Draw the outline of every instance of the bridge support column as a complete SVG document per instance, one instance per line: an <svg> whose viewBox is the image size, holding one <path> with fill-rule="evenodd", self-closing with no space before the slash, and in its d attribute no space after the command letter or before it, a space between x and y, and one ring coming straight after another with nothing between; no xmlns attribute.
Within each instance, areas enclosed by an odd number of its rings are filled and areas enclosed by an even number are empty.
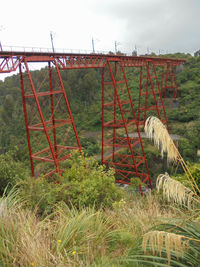
<svg viewBox="0 0 200 267"><path fill-rule="evenodd" d="M70 157L72 149L81 151L81 147L76 129L62 80L59 68L55 61L52 62L48 61L48 67L41 70L39 78L35 79L34 76L29 69L29 63L26 61L20 64L20 75L24 112L28 144L32 175L36 177L42 173L49 177L52 180L56 179L56 174L62 174L62 162Z"/></svg>
<svg viewBox="0 0 200 267"><path fill-rule="evenodd" d="M164 64L163 67L162 74L161 89L162 97L166 98L167 97L173 97L174 101L175 100L179 97L180 94L178 88L174 71L174 67L173 64L168 62L169 63Z"/></svg>
<svg viewBox="0 0 200 267"><path fill-rule="evenodd" d="M124 69L119 61L108 60L108 61L102 72L102 163L114 168L116 173L116 181L120 183L129 184L132 178L139 178L142 182L147 184L152 188L150 177L141 138L133 105L127 81ZM137 132L137 137L131 137L132 132Z"/></svg>
<svg viewBox="0 0 200 267"><path fill-rule="evenodd" d="M147 118L150 116L157 116L166 126L168 129L168 124L164 105L159 84L156 70L155 66L153 62L144 62L144 64L139 68L141 68L140 73L140 84L139 95L138 116L138 123L143 129Z"/></svg>

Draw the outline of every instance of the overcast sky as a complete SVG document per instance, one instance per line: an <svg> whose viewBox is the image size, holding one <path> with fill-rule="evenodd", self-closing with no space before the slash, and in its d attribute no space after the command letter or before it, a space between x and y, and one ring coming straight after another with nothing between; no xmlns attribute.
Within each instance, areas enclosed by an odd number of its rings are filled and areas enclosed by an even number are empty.
<svg viewBox="0 0 200 267"><path fill-rule="evenodd" d="M114 44L117 40L118 49L124 52L129 52L133 50L136 44L139 54L148 52L154 52L158 53L159 49L162 53L171 52L187 52L192 53L200 48L200 0L53 0L55 1L47 0L12 0L2 0L1 5L0 26L1 24L0 39L2 46L38 47L51 48L50 35L51 30L54 34L54 45L56 49L62 48L71 49L92 50L92 37L94 38L95 50L103 51L115 50Z"/></svg>

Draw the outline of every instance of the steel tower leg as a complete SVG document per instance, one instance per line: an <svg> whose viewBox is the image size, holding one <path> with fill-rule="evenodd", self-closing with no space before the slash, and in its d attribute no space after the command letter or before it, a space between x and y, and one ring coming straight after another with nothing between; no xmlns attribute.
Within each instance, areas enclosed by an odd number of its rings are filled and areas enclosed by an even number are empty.
<svg viewBox="0 0 200 267"><path fill-rule="evenodd" d="M174 71L174 67L172 63L171 66L171 74L172 78L173 90L173 95L175 101L180 95L180 91L179 93L178 86L176 81L176 77Z"/></svg>
<svg viewBox="0 0 200 267"><path fill-rule="evenodd" d="M48 67L40 71L40 75L37 80L29 69L28 62L24 61L25 72L22 71L22 65L20 65L20 75L24 112L28 144L32 175L36 177L42 173L44 173L52 180L56 179L56 174L62 174L62 162L70 157L72 149L81 151L81 147L65 90L63 84L58 65L54 61L54 68L49 61L48 63Z"/></svg>
<svg viewBox="0 0 200 267"><path fill-rule="evenodd" d="M174 67L173 64L169 63L166 63L163 67L162 77L161 88L162 95L164 98L169 97L173 97L174 101L175 100L179 97L179 92L178 88L174 71Z"/></svg>
<svg viewBox="0 0 200 267"><path fill-rule="evenodd" d="M159 84L156 70L155 65L151 62L145 62L143 66L141 66L140 77L139 101L138 112L138 125L144 127L147 117L152 116L157 116L166 126L168 129L168 124L164 105L161 93L160 85Z"/></svg>
<svg viewBox="0 0 200 267"><path fill-rule="evenodd" d="M32 157L32 153L30 137L29 126L28 128L29 124L27 110L26 106L26 102L24 86L23 77L22 69L22 65L20 63L19 67L20 79L21 89L22 97L22 101L24 113L25 124L27 137L28 146L30 162L31 166L31 172L33 177L35 177L34 170L34 166Z"/></svg>
<svg viewBox="0 0 200 267"><path fill-rule="evenodd" d="M116 182L129 184L132 178L140 178L143 183L147 183L152 188L150 177L145 155L134 109L125 73L123 68L120 64L120 62L112 62L108 61L102 72L102 163L114 168L116 173ZM132 135L134 131L135 135Z"/></svg>

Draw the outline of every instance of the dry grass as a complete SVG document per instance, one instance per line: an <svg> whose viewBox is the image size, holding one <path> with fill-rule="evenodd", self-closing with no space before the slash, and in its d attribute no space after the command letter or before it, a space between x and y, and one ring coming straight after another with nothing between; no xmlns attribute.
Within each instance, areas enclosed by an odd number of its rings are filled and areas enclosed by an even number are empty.
<svg viewBox="0 0 200 267"><path fill-rule="evenodd" d="M59 205L51 216L42 220L36 216L36 211L32 212L22 208L22 204L18 202L6 208L6 212L4 212L0 222L0 266L12 267L17 266L38 266L42 267L65 266L73 267L106 266L122 266L118 259L127 255L128 251L141 237L149 227L155 225L155 217L159 218L168 217L177 215L173 211L162 207L155 197L150 195L144 198L139 197L134 199L125 199L120 209L112 210L102 210L96 211L93 209L83 209L79 211L75 209L70 210L66 205ZM7 201L5 197L3 201Z"/></svg>
<svg viewBox="0 0 200 267"><path fill-rule="evenodd" d="M132 234L134 240L136 241L141 238L142 235L151 227L156 226L160 220L161 222L163 218L172 218L177 216L176 211L169 207L163 206L162 201L159 200L158 197L150 194L148 194L143 197L139 196L139 195L126 200L125 201L123 206L120 206L120 209L111 211L109 210L105 211L108 216L112 217L112 219L116 224L117 229L124 229L128 231Z"/></svg>
<svg viewBox="0 0 200 267"><path fill-rule="evenodd" d="M167 258L168 262L168 266L171 266L171 261L172 255L175 256L177 263L181 259L181 260L186 259L192 262L195 252L197 258L195 261L195 265L190 265L195 267L198 260L199 248L199 237L198 222L190 226L189 222L193 223L193 220L199 216L200 212L198 208L200 203L193 192L179 182L169 177L170 176L166 173L158 176L157 180L156 185L158 192L162 189L163 196L166 197L169 202L175 203L186 206L190 209L190 215L185 218L180 219L180 216L173 221L172 216L170 216L170 220L162 223L154 228L156 230L147 232L143 236L143 240L142 247L144 251L147 255L151 254L153 258L153 256L159 255L160 259ZM197 209L193 210L193 203L195 202ZM191 248L191 243L189 247L189 241L193 242L192 252Z"/></svg>
<svg viewBox="0 0 200 267"><path fill-rule="evenodd" d="M1 253L1 258L3 266L48 266L48 263L52 261L52 256L50 253L50 247L51 245L49 233L47 229L47 224L39 220L34 213L22 209L16 205L14 209L9 209L6 216L4 216L0 223L0 231L1 239L0 243Z"/></svg>
<svg viewBox="0 0 200 267"><path fill-rule="evenodd" d="M108 245L110 241L113 224L100 213L93 210L83 210L79 212L76 210L70 210L67 208L58 208L52 218L47 218L41 221L36 215L36 213L19 208L16 205L15 210L9 211L0 224L0 266L38 266L42 267L59 266L67 266L71 267L76 266L91 266L92 262L99 258L104 258L108 252Z"/></svg>

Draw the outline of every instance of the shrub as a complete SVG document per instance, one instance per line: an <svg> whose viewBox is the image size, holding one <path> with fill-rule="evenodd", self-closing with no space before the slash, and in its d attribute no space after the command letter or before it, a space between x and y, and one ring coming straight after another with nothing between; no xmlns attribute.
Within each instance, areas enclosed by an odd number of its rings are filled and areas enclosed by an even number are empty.
<svg viewBox="0 0 200 267"><path fill-rule="evenodd" d="M197 150L195 146L192 142L192 141L185 138L180 138L178 143L179 147L179 152L180 150L181 155L183 155L184 159L188 161L195 161L197 158L197 152L196 152Z"/></svg>
<svg viewBox="0 0 200 267"><path fill-rule="evenodd" d="M6 187L8 187L8 192L10 188L11 188L16 184L18 180L23 179L28 176L28 171L25 167L23 163L16 160L15 159L15 153L14 151L10 151L5 154L0 155L0 195L2 195Z"/></svg>
<svg viewBox="0 0 200 267"><path fill-rule="evenodd" d="M93 137L85 137L80 138L80 141L82 145L82 149L83 149L85 154L89 157L90 156L92 156L100 152L100 149L96 139Z"/></svg>
<svg viewBox="0 0 200 267"><path fill-rule="evenodd" d="M64 174L61 182L63 186L67 188L67 195L69 199L75 206L82 205L88 206L93 205L97 207L104 206L112 206L113 201L121 199L122 193L116 186L115 183L114 170L109 168L106 172L106 167L98 164L92 159L85 159L79 154L75 153L69 163L71 166Z"/></svg>
<svg viewBox="0 0 200 267"><path fill-rule="evenodd" d="M119 201L122 197L123 193L115 184L114 172L112 169L106 170L104 166L100 166L91 159L84 158L78 153L74 153L71 159L66 162L67 168L62 177L60 177L58 183L48 183L46 179L42 177L35 179L28 179L21 181L18 185L20 189L22 197L28 199L27 203L29 203L34 208L37 203L38 207L39 214L47 214L53 211L53 205L59 202L63 202L70 206L79 207L83 207L93 206L98 209L100 206L107 207L111 207L114 201Z"/></svg>
<svg viewBox="0 0 200 267"><path fill-rule="evenodd" d="M196 163L194 164L190 164L189 167L191 174L193 177L198 187L200 188L200 163ZM181 174L174 177L173 178L179 181L186 186L190 187L190 185L188 181L187 176L185 174Z"/></svg>

